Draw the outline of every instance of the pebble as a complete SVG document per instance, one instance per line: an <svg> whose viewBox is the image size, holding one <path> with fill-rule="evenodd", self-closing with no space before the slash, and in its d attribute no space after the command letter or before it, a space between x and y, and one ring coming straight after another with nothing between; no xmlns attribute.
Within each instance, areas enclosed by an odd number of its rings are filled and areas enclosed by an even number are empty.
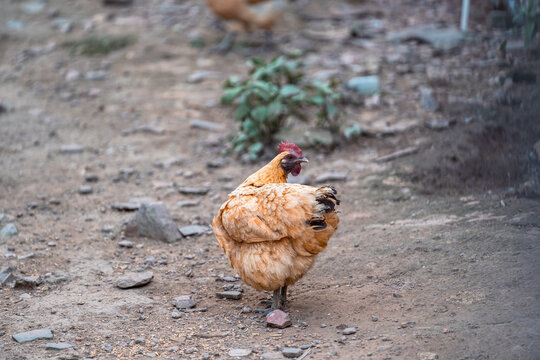
<svg viewBox="0 0 540 360"><path fill-rule="evenodd" d="M41 284L42 280L40 276L26 276L24 277L16 276L15 279L14 287L35 287Z"/></svg>
<svg viewBox="0 0 540 360"><path fill-rule="evenodd" d="M379 346L377 347L377 351L380 352L388 350L392 348L392 345L382 345L384 346Z"/></svg>
<svg viewBox="0 0 540 360"><path fill-rule="evenodd" d="M236 300L240 300L242 297L242 293L238 291L224 291L222 292L216 292L216 295L218 298Z"/></svg>
<svg viewBox="0 0 540 360"><path fill-rule="evenodd" d="M131 272L127 273L122 276L118 277L116 281L116 286L122 289L126 289L131 288L143 286L147 284L152 281L154 275L152 271L145 271L143 272Z"/></svg>
<svg viewBox="0 0 540 360"><path fill-rule="evenodd" d="M346 181L348 176L348 172L331 172L327 173L324 173L316 177L315 182L318 183L322 183L336 181Z"/></svg>
<svg viewBox="0 0 540 360"><path fill-rule="evenodd" d="M216 280L217 281L232 282L236 282L240 279L239 278L232 276L225 276L222 274L220 274Z"/></svg>
<svg viewBox="0 0 540 360"><path fill-rule="evenodd" d="M423 352L418 354L421 360L434 360L439 359L439 358L438 354L430 352Z"/></svg>
<svg viewBox="0 0 540 360"><path fill-rule="evenodd" d="M176 308L181 310L188 309L192 308L196 306L196 302L192 299L191 295L182 295L173 300L173 304Z"/></svg>
<svg viewBox="0 0 540 360"><path fill-rule="evenodd" d="M68 343L60 342L62 343L47 343L46 345L46 349L51 350L61 350L71 348L74 346Z"/></svg>
<svg viewBox="0 0 540 360"><path fill-rule="evenodd" d="M177 202L177 206L180 208L189 207L194 207L199 205L200 203L200 201L192 201L186 200L188 201L181 201Z"/></svg>
<svg viewBox="0 0 540 360"><path fill-rule="evenodd" d="M357 331L358 330L354 327L348 327L350 328L346 328L342 331L343 335L351 335L356 333Z"/></svg>
<svg viewBox="0 0 540 360"><path fill-rule="evenodd" d="M85 181L90 182L98 182L99 180L99 179L98 175L91 173L86 173L84 177Z"/></svg>
<svg viewBox="0 0 540 360"><path fill-rule="evenodd" d="M380 81L378 76L361 76L352 78L346 82L345 87L351 90L353 90L357 93L363 95L371 95L379 93L381 90L380 85Z"/></svg>
<svg viewBox="0 0 540 360"><path fill-rule="evenodd" d="M87 185L81 185L78 190L79 194L85 195L90 194L93 192L93 188L91 186Z"/></svg>
<svg viewBox="0 0 540 360"><path fill-rule="evenodd" d="M85 149L83 146L75 144L70 144L66 145L62 145L60 148L60 153L63 154L69 154L82 153Z"/></svg>
<svg viewBox="0 0 540 360"><path fill-rule="evenodd" d="M228 353L229 356L232 357L245 357L249 356L252 352L252 350L250 349L231 349Z"/></svg>
<svg viewBox="0 0 540 360"><path fill-rule="evenodd" d="M16 20L9 20L7 23L7 28L11 30L21 31L24 27L24 23L22 21Z"/></svg>
<svg viewBox="0 0 540 360"><path fill-rule="evenodd" d="M211 78L218 78L220 77L220 73L212 71L208 71L202 70L196 72L192 74L187 78L187 82L190 83L194 84L196 83L200 83L205 80Z"/></svg>
<svg viewBox="0 0 540 360"><path fill-rule="evenodd" d="M207 187L187 186L181 186L177 187L177 189L180 193L188 195L206 195L210 190L211 189Z"/></svg>
<svg viewBox="0 0 540 360"><path fill-rule="evenodd" d="M39 339L52 339L53 335L50 329L37 329L31 331L19 333L12 335L13 339L19 343L22 343L31 341Z"/></svg>
<svg viewBox="0 0 540 360"><path fill-rule="evenodd" d="M85 74L86 81L87 80L91 80L95 81L104 80L106 76L106 72L102 71L90 71Z"/></svg>
<svg viewBox="0 0 540 360"><path fill-rule="evenodd" d="M51 247L55 247L57 245L56 242L52 241L50 242L49 243L48 241L47 246Z"/></svg>
<svg viewBox="0 0 540 360"><path fill-rule="evenodd" d="M221 131L224 127L220 124L215 123L201 120L191 120L190 122L190 126L191 128L200 129L211 131Z"/></svg>
<svg viewBox="0 0 540 360"><path fill-rule="evenodd" d="M302 355L303 351L302 349L298 348L285 348L282 350L282 354L287 358L296 358Z"/></svg>
<svg viewBox="0 0 540 360"><path fill-rule="evenodd" d="M285 312L279 309L276 309L269 313L266 318L267 326L272 327L283 329L292 325L292 323L289 317L288 313Z"/></svg>
<svg viewBox="0 0 540 360"><path fill-rule="evenodd" d="M114 230L114 226L110 225L106 225L104 226L103 226L101 230L103 234L104 233L112 233Z"/></svg>
<svg viewBox="0 0 540 360"><path fill-rule="evenodd" d="M132 248L133 246L133 242L127 240L123 240L118 243L118 245L121 247L128 248Z"/></svg>
<svg viewBox="0 0 540 360"><path fill-rule="evenodd" d="M454 120L442 119L430 119L426 121L425 121L424 125L428 128L433 130L440 131L448 128L453 124Z"/></svg>
<svg viewBox="0 0 540 360"><path fill-rule="evenodd" d="M173 319L177 319L181 317L181 313L178 311L174 310L173 312L172 310L171 316Z"/></svg>
<svg viewBox="0 0 540 360"><path fill-rule="evenodd" d="M157 263L157 259L156 261L155 257L151 256L152 257L147 258L144 260L144 264L148 264L155 265Z"/></svg>
<svg viewBox="0 0 540 360"><path fill-rule="evenodd" d="M7 223L0 231L0 238L4 238L13 236L18 234L18 230L16 226L12 223Z"/></svg>
<svg viewBox="0 0 540 360"><path fill-rule="evenodd" d="M194 236L203 234L209 230L207 226L195 225L187 225L189 226L179 227L179 232L185 237Z"/></svg>
<svg viewBox="0 0 540 360"><path fill-rule="evenodd" d="M372 322L377 322L378 321L378 317L376 315L372 315L371 318Z"/></svg>
<svg viewBox="0 0 540 360"><path fill-rule="evenodd" d="M77 80L80 78L80 72L72 69L73 70L70 70L66 73L65 80L69 82Z"/></svg>
<svg viewBox="0 0 540 360"><path fill-rule="evenodd" d="M12 266L8 266L1 269L0 274L0 286L11 282L15 280L13 273L16 269L16 268Z"/></svg>

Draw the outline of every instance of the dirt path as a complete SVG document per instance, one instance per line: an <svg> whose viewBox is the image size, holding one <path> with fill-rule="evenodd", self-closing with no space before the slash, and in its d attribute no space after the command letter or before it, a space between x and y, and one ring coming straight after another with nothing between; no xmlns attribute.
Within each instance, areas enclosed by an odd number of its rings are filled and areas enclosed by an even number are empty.
<svg viewBox="0 0 540 360"><path fill-rule="evenodd" d="M539 340L540 286L536 274L540 269L540 202L516 196L505 184L475 183L466 189L426 189L414 171L424 167L427 152L433 161L450 162L439 145L442 136L460 148L462 136L484 125L477 107L486 105L496 88L485 85L502 70L486 53L491 47L483 35L495 36L476 24L479 35L468 39L460 52L438 55L426 44L391 44L381 37L354 45L322 41L308 56L310 73L337 67L343 76L351 76L351 68L343 64L343 53L355 59L373 58L379 63L384 93L378 108L350 108L347 121L354 119L371 128L403 125L405 120L417 119L416 126L390 136L363 137L327 155L308 150L309 166L303 171L310 179L328 171L348 171L347 180L335 183L342 199L340 228L312 270L289 291L292 327L281 330L266 328L264 318L252 311L268 296L243 285L242 300L218 300L215 294L229 284L218 281L221 275L235 275L211 232L170 244L144 238L124 238L121 227L134 213L114 210L110 205L141 196L165 202L178 225L209 224L230 190L260 166L225 158L217 168L206 164L220 157L227 138L236 128L229 110L218 105L223 79L246 72L246 55L257 51L247 46L222 57L188 44L196 29L209 42L215 42L219 34L210 32L212 19L201 1L136 3L130 8L104 8L99 1L45 1L45 8L34 15L22 10L19 1L1 5L0 26L20 19L23 29L7 29L0 45L0 102L14 109L0 114L0 228L13 222L19 234L0 240L1 267L14 266L19 276L41 275L43 282L35 287L0 287L0 347L6 359L92 358L97 359L192 359L227 358L231 348L251 349L250 359L278 357L284 347L302 347L310 359L531 359L540 357ZM452 22L457 8L450 2L436 11L429 5L398 3L379 17L386 32L428 21ZM451 80L435 90L443 105L437 116L458 118L452 129L438 134L419 125L434 115L419 107L417 85L427 82L431 67L448 71ZM92 34L134 34L137 39L133 45L105 56L72 55L60 43ZM152 269L154 280L144 287L126 290L115 287L115 278L128 270ZM52 329L54 339L18 344L11 335L40 328ZM189 294L205 312L173 314L173 299ZM391 162L375 163L377 157L408 146L420 146L420 154ZM207 195L182 195L176 190L178 185L209 186ZM220 131L210 131L189 126L192 119L219 123ZM66 34L52 26L55 19L66 18L74 28ZM67 350L45 350L46 342L66 342L74 346ZM188 76L203 70L209 72L202 82L187 83ZM293 32L286 44L303 47L305 38ZM277 33L286 36L296 24L288 17ZM461 66L463 60L494 63L472 69ZM525 124L521 132L528 147L533 138ZM459 107L459 98L477 98L477 103ZM356 326L356 334L342 335L342 329ZM133 248L119 247L120 240L133 241ZM84 180L90 173L98 176L97 183ZM92 193L81 194L81 186L92 186ZM374 2L367 2L366 9L383 8ZM471 125L462 119L476 117ZM479 79L471 83L471 72Z"/></svg>

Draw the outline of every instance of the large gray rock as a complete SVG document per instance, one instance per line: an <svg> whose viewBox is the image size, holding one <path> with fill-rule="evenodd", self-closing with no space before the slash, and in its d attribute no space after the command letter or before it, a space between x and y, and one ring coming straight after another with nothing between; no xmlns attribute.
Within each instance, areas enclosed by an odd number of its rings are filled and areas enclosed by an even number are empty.
<svg viewBox="0 0 540 360"><path fill-rule="evenodd" d="M157 203L145 204L141 204L135 216L135 218L128 223L125 230L125 235L136 235L164 241L170 243L178 241L181 237L181 235L166 206L161 202L155 202Z"/></svg>
<svg viewBox="0 0 540 360"><path fill-rule="evenodd" d="M12 335L13 339L19 343L21 343L35 340L40 339L52 339L53 335L50 329L37 329L31 331L19 333Z"/></svg>
<svg viewBox="0 0 540 360"><path fill-rule="evenodd" d="M143 286L149 283L153 278L153 272L149 271L143 272L133 272L127 273L117 278L116 282L116 286L122 289L132 288L137 287Z"/></svg>

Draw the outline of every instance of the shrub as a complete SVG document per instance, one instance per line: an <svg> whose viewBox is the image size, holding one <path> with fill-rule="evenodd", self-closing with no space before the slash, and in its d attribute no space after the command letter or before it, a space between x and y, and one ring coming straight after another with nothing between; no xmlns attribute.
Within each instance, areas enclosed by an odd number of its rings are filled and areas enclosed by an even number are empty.
<svg viewBox="0 0 540 360"><path fill-rule="evenodd" d="M254 58L248 62L251 68L247 79L241 80L235 77L229 78L225 84L225 89L221 100L223 104L235 106L235 120L239 122L238 135L233 138L234 152L247 151L251 159L256 159L264 148L271 143L273 135L279 131L290 117L307 121L311 111L315 110L317 119L316 125L336 132L339 128L339 119L340 111L338 107L339 95L335 90L336 83L327 84L317 81L306 80L300 62L287 59L281 56L267 62L259 58Z"/></svg>

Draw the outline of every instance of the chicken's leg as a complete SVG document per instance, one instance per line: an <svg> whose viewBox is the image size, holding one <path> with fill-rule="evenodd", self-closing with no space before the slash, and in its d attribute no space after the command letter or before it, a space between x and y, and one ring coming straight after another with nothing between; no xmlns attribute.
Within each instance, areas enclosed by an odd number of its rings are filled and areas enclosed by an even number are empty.
<svg viewBox="0 0 540 360"><path fill-rule="evenodd" d="M279 289L280 295L280 309L284 309L286 307L287 297L287 286L285 285Z"/></svg>

